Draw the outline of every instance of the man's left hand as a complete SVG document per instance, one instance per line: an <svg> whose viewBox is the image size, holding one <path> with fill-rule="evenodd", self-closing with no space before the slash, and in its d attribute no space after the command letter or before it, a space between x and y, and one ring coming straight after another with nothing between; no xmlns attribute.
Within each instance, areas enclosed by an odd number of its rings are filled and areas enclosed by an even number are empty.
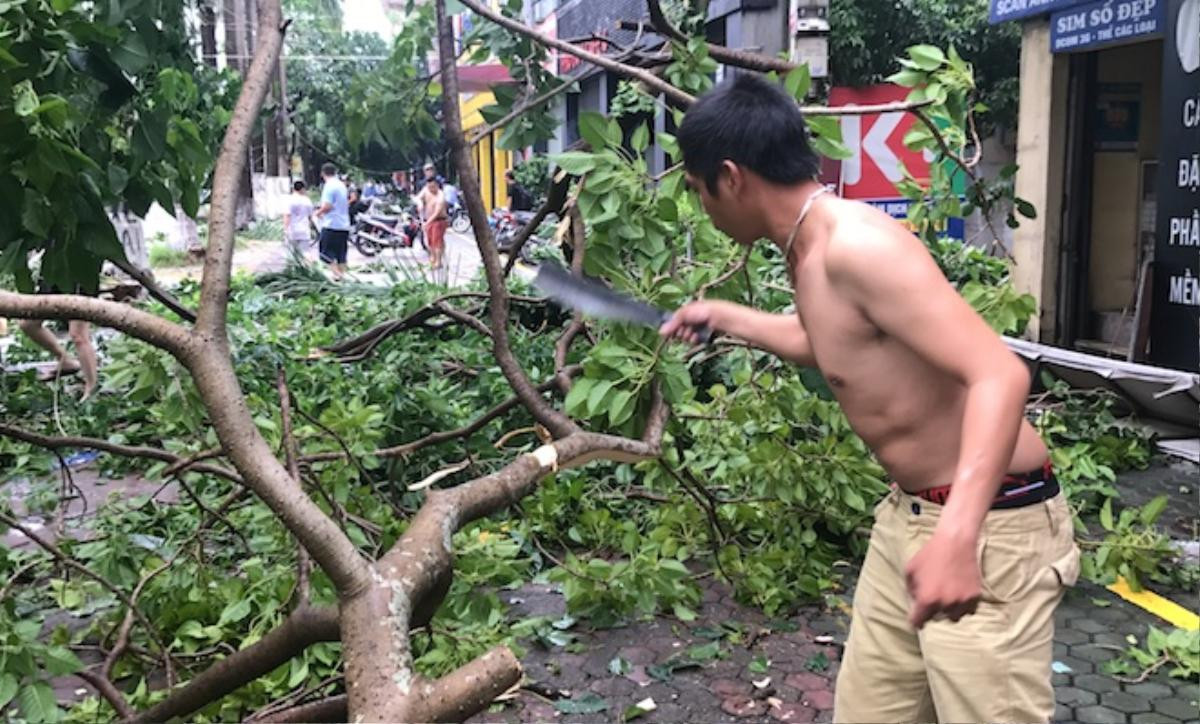
<svg viewBox="0 0 1200 724"><path fill-rule="evenodd" d="M976 540L972 537L958 537L938 530L906 565L906 581L912 604L909 621L918 630L933 617L943 615L953 622L974 612L982 593L981 575L976 554Z"/></svg>

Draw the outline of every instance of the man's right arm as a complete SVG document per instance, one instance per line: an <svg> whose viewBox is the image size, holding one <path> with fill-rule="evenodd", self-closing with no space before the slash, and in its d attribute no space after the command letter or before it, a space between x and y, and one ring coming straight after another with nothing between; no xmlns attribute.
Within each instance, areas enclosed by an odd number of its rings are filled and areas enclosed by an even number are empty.
<svg viewBox="0 0 1200 724"><path fill-rule="evenodd" d="M816 362L806 331L796 313L773 314L725 301L697 301L680 308L660 331L665 336L675 336L693 342L697 341L691 329L707 327L714 332L723 332L741 339L749 344L793 363L805 366L815 366Z"/></svg>

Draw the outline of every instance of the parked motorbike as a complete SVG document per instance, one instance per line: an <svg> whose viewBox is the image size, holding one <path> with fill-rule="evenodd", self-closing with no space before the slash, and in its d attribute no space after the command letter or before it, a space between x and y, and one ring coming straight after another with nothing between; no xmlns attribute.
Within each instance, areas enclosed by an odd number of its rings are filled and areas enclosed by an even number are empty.
<svg viewBox="0 0 1200 724"><path fill-rule="evenodd" d="M525 227L532 221L536 214L534 212L514 211L499 207L494 209L489 219L497 249L503 254L511 254L517 238ZM550 241L539 236L535 233L529 237L521 248L519 254L522 261L532 263L534 259L534 253L538 248L550 245Z"/></svg>
<svg viewBox="0 0 1200 724"><path fill-rule="evenodd" d="M371 206L365 211L358 214L349 239L359 252L368 257L373 257L385 249L410 248L418 241L427 249L421 224L414 207L403 209L392 208L388 209L380 202L373 200Z"/></svg>
<svg viewBox="0 0 1200 724"><path fill-rule="evenodd" d="M471 223L466 208L461 204L455 204L450 210L450 227L457 233L464 233L471 228Z"/></svg>

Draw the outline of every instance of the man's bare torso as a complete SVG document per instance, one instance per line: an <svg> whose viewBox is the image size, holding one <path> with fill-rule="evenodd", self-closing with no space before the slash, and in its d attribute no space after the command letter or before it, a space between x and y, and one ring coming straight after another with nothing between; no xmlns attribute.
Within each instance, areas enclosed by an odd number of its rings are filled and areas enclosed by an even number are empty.
<svg viewBox="0 0 1200 724"><path fill-rule="evenodd" d="M831 198L817 221L829 230L822 243L813 244L796 264L794 283L797 312L806 331L818 365L856 432L862 437L894 480L909 492L952 483L958 461L966 393L966 386L949 374L925 361L899 340L880 331L863 309L829 278L826 262L830 245L853 245L856 237L866 233L896 237L899 244L909 233L881 212L864 204ZM1046 449L1028 421L1023 421L1008 472L1025 472L1040 467L1046 458ZM913 253L925 253L916 241ZM889 269L879 268L876 273L887 274Z"/></svg>

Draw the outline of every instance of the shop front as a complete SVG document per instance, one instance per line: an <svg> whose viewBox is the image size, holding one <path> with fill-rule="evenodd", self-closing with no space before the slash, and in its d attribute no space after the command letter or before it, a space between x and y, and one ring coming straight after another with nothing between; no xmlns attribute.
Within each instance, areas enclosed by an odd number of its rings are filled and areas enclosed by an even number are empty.
<svg viewBox="0 0 1200 724"><path fill-rule="evenodd" d="M1022 22L1017 194L1038 206L1039 216L1014 233L1017 284L1039 299L1040 315L1034 330L1041 341L1090 353L1200 372L1200 78L1200 0L992 0L992 22Z"/></svg>

